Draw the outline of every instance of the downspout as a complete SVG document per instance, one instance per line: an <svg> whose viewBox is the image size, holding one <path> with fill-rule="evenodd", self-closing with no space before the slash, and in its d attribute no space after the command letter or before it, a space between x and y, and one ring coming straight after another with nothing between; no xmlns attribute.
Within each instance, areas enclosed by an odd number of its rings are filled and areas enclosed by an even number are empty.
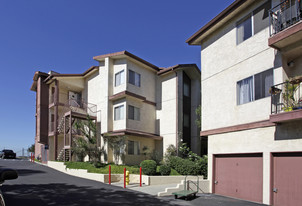
<svg viewBox="0 0 302 206"><path fill-rule="evenodd" d="M177 157L178 155L178 144L179 140L178 127L178 121L179 123L178 118L178 75L176 71L175 71L173 67L172 71L175 73L176 81L176 145Z"/></svg>

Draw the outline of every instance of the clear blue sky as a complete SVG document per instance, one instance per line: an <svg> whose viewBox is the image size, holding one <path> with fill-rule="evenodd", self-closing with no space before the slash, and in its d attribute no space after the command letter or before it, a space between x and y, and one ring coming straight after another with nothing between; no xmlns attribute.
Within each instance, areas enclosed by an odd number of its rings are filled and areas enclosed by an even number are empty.
<svg viewBox="0 0 302 206"><path fill-rule="evenodd" d="M200 67L200 46L188 46L185 41L199 29L234 1L230 0L213 0L209 1L201 0L0 0L0 71L1 105L0 110L1 114L0 125L1 130L0 139L0 149L11 148L17 150L23 147L25 148L34 143L35 125L35 93L29 90L35 70L46 72L52 70L62 73L81 73L93 65L98 63L91 58L97 55L126 50L158 66L163 67L186 63L195 63Z"/></svg>

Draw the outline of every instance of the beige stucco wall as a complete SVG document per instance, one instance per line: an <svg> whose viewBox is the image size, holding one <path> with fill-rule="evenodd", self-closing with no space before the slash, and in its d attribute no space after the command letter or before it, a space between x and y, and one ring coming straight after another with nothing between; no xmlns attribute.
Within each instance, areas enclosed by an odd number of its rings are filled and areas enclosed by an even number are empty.
<svg viewBox="0 0 302 206"><path fill-rule="evenodd" d="M231 21L226 24L224 28L213 33L202 45L201 57L202 73L202 104L204 106L202 112L202 130L207 130L241 124L268 119L270 112L270 98L268 97L241 105L237 105L237 82L248 77L269 69L274 68L274 83L279 83L283 81L283 74L280 63L276 62L275 58L277 54L274 49L268 47L269 29L267 28L261 31L238 45L236 42L236 22L245 16L262 3L254 5Z"/></svg>
<svg viewBox="0 0 302 206"><path fill-rule="evenodd" d="M140 164L140 162L148 158L148 156L145 156L143 153L143 148L146 146L151 153L155 148L155 140L151 139L152 138L147 138L132 136L127 136L127 140L135 141L139 142L140 154L141 155L128 155L127 151L128 149L126 145L125 152L125 161L124 163L128 165L136 165Z"/></svg>
<svg viewBox="0 0 302 206"><path fill-rule="evenodd" d="M109 95L113 95L121 92L126 90L127 80L128 71L127 70L127 60L125 59L118 59L113 61L113 74L112 76L113 80L111 85L110 85L113 89L113 93ZM118 86L115 86L115 74L123 70L124 70L124 83Z"/></svg>
<svg viewBox="0 0 302 206"><path fill-rule="evenodd" d="M176 110L177 106L176 101L176 83L175 73L168 73L170 74L163 75L158 78L159 82L157 86L157 109L156 113L157 123L159 126L159 133L163 138L163 154L166 150L166 149L170 144L177 145L177 130L176 125L177 123L176 118L177 120Z"/></svg>
<svg viewBox="0 0 302 206"><path fill-rule="evenodd" d="M271 152L280 152L297 151L301 151L302 145L302 131L301 127L297 127L297 125L301 125L302 121L296 122L294 127L290 126L293 124L289 124L282 126L278 126L277 129L279 133L277 137L275 134L276 130L275 126L265 128L261 128L236 132L214 135L209 136L208 144L209 148L208 153L208 179L212 181L213 154L255 153L263 153L263 203L269 204L270 186L270 160ZM212 186L210 183L210 187Z"/></svg>
<svg viewBox="0 0 302 206"><path fill-rule="evenodd" d="M126 77L127 81L127 91L143 96L149 101L155 102L156 82L156 78L157 76L156 71L145 66L141 65L139 65L128 59L127 62L127 73ZM129 78L128 74L130 69L131 70L135 72L136 72L141 75L141 85L142 86L138 87L129 83L128 82Z"/></svg>
<svg viewBox="0 0 302 206"><path fill-rule="evenodd" d="M124 98L113 102L113 104L112 113L108 115L111 115L113 120L113 131L118 130L122 130L126 129L127 115L127 109L126 98ZM124 106L123 113L123 119L118 120L114 120L114 108L118 107L120 106Z"/></svg>
<svg viewBox="0 0 302 206"><path fill-rule="evenodd" d="M127 119L126 123L126 127L129 129L130 129L147 132L150 133L156 133L155 125L156 121L156 107L153 105L147 104L135 98L127 97L127 114L126 119ZM128 106L130 105L136 107L140 109L140 119L139 121L130 119L128 119Z"/></svg>

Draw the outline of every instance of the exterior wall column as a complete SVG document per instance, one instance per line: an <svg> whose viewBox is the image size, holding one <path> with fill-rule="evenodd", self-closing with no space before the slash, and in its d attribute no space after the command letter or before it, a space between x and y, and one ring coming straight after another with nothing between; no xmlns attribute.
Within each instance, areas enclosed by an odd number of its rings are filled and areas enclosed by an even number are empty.
<svg viewBox="0 0 302 206"><path fill-rule="evenodd" d="M58 151L57 153L58 145L58 133L57 129L58 125L58 114L59 98L59 83L56 79L55 81L55 87L54 104L54 143L55 149L54 147L55 151L54 152L55 156L55 160L57 160L57 156L58 154L57 155Z"/></svg>

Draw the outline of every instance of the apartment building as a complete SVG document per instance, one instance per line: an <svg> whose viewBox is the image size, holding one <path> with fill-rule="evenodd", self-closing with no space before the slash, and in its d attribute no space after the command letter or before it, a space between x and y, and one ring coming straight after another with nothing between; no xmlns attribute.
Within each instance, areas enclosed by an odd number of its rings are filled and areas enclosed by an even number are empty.
<svg viewBox="0 0 302 206"><path fill-rule="evenodd" d="M202 125L200 135L208 138L208 177L211 182L210 187L213 193L267 204L287 206L300 205L302 201L302 106L301 90L302 60L302 40L301 1L291 0L284 1L276 0L236 0L228 7L204 26L187 40L188 45L201 45Z"/></svg>
<svg viewBox="0 0 302 206"><path fill-rule="evenodd" d="M127 136L127 142L123 151L123 158L119 158L119 163L128 164L138 164L146 158L143 152L143 148L148 148L148 151L157 151L161 157L170 144L178 146L179 142L187 142L195 153L200 153L200 143L199 128L194 124L196 117L195 110L200 104L200 69L194 64L185 64L177 65L167 68L160 68L126 51L108 54L92 57L100 64L90 68L82 74L62 74L54 72L45 73L41 72L35 73L31 90L36 92L36 156L47 154L49 160L63 159L67 161L76 159L70 152L75 145L73 139L82 136L73 125L80 119L87 119L87 113L96 124L100 134L98 145L106 150L106 154L102 159L107 162L116 162L117 160L104 140L103 136Z"/></svg>

